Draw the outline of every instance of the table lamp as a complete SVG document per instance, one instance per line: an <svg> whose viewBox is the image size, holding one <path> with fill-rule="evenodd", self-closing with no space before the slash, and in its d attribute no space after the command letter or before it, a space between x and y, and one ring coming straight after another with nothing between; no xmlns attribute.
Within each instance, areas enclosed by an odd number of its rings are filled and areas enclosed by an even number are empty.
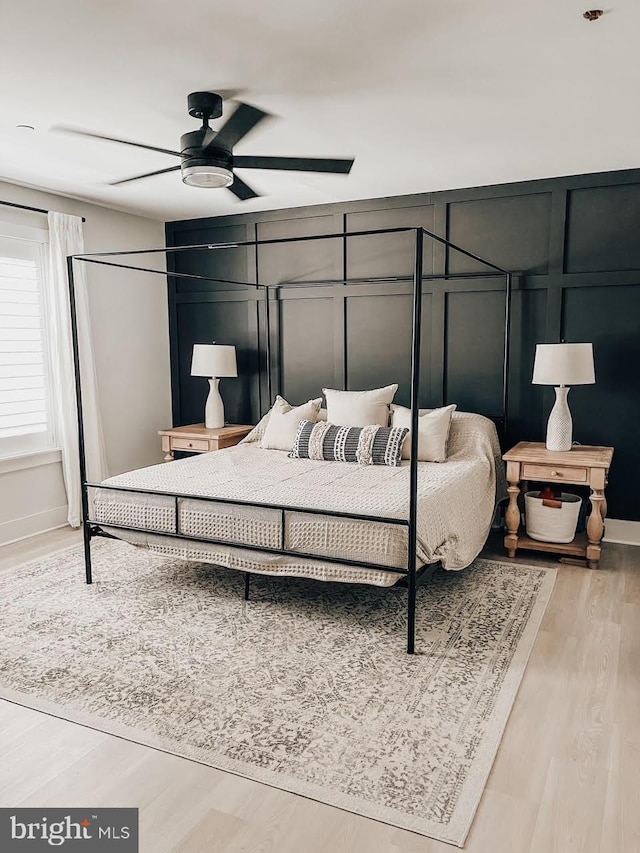
<svg viewBox="0 0 640 853"><path fill-rule="evenodd" d="M223 427L225 423L224 414L224 405L219 390L219 379L225 377L237 377L237 368L235 347L228 345L219 345L214 343L210 344L194 344L191 368L191 375L208 377L210 388L205 407L205 427L211 429Z"/></svg>
<svg viewBox="0 0 640 853"><path fill-rule="evenodd" d="M592 343L577 343L573 344L562 343L558 344L537 344L536 349L532 384L555 385L556 400L548 420L546 439L546 449L553 451L566 451L572 448L572 420L567 401L567 396L571 386L575 385L595 383L593 348Z"/></svg>

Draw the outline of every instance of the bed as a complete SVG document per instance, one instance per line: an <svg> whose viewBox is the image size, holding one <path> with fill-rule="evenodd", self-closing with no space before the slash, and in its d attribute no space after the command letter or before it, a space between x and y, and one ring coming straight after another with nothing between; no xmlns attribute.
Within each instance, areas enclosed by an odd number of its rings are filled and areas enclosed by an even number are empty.
<svg viewBox="0 0 640 853"><path fill-rule="evenodd" d="M407 653L415 652L416 578L427 567L439 563L449 570L469 565L486 540L502 480L499 444L492 421L479 415L457 414L453 420L448 461L437 463L418 462L418 446L423 282L466 278L470 275L423 270L425 239L481 263L485 271L476 275L505 281L502 411L496 418L503 438L507 429L511 302L514 274L423 227L401 227L299 237L271 238L68 256L68 267L77 413L86 583L92 583L91 540L96 536L113 536L161 554L177 555L243 570L247 598L251 573L290 575L390 586L402 579L407 583ZM411 460L393 469L314 460L290 459L284 452L261 449L253 435L239 447L124 474L96 484L87 478L74 264L96 264L163 275L162 269L132 265L130 256L163 253L171 264L171 278L199 279L216 289L221 279L173 269L173 256L183 251L218 252L245 247L255 260L255 280L232 283L255 290L260 307L255 353L264 358L264 369L256 373L261 412L274 400L273 378L279 388L282 371L280 345L270 345L278 340L271 317L284 288L391 283L412 297L412 309L409 438ZM413 274L406 276L269 283L258 281L258 257L263 244L286 244L300 240L348 239L383 234L413 235ZM346 383L346 337L342 351L342 388ZM443 373L442 400L446 398Z"/></svg>
<svg viewBox="0 0 640 853"><path fill-rule="evenodd" d="M286 452L261 449L257 430L236 447L157 465L109 478L93 494L92 522L121 539L155 553L194 559L246 572L388 586L396 584L407 561L407 526L331 515L340 512L385 518L407 519L409 507L409 465L390 467L289 458ZM502 496L504 479L497 435L493 422L479 415L455 412L452 422L446 463L418 463L418 503L417 562L419 567L438 562L446 569L464 569L477 556L487 538L497 499ZM253 551L242 546L297 552L318 557ZM366 567L363 563L388 566L390 570ZM224 500L243 501L251 505L225 504ZM296 507L315 510L313 514L296 511ZM334 557L354 564L329 562Z"/></svg>

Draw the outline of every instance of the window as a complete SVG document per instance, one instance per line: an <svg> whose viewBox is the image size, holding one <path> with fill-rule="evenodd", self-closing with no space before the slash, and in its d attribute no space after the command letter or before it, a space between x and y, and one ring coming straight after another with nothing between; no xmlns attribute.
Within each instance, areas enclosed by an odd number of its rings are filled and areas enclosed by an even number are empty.
<svg viewBox="0 0 640 853"><path fill-rule="evenodd" d="M45 320L46 314L43 284L46 260L48 233L42 230L0 223L0 458L55 447L53 405L50 389L49 354Z"/></svg>

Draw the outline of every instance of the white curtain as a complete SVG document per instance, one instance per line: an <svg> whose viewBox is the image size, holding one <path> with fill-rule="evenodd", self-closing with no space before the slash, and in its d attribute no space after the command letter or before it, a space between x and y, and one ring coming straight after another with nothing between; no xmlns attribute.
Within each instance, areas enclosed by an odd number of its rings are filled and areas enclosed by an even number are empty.
<svg viewBox="0 0 640 853"><path fill-rule="evenodd" d="M82 522L78 432L67 262L67 256L85 252L81 218L51 211L48 215L49 229L49 254L47 292L50 346L52 353L52 387L57 419L57 435L62 451L63 473L68 502L68 524L77 528ZM99 481L108 476L99 407L86 282L86 265L76 261L74 265L74 276L80 356L84 421L85 450L88 480Z"/></svg>

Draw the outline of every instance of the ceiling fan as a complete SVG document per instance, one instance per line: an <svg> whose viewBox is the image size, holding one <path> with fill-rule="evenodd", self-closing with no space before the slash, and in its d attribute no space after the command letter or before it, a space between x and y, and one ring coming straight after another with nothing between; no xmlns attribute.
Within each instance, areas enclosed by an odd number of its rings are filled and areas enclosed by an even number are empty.
<svg viewBox="0 0 640 853"><path fill-rule="evenodd" d="M236 110L217 132L209 128L209 121L222 115L223 98L218 94L210 92L195 92L188 95L188 111L191 116L202 120L201 128L181 135L180 152L70 128L57 128L66 132L96 139L109 141L179 157L182 162L178 165L111 182L115 186L181 169L183 182L191 186L207 188L227 188L241 201L259 196L256 192L234 173L234 168L247 168L349 174L354 159L337 159L308 157L234 156L233 147L270 114L254 106L240 102Z"/></svg>

